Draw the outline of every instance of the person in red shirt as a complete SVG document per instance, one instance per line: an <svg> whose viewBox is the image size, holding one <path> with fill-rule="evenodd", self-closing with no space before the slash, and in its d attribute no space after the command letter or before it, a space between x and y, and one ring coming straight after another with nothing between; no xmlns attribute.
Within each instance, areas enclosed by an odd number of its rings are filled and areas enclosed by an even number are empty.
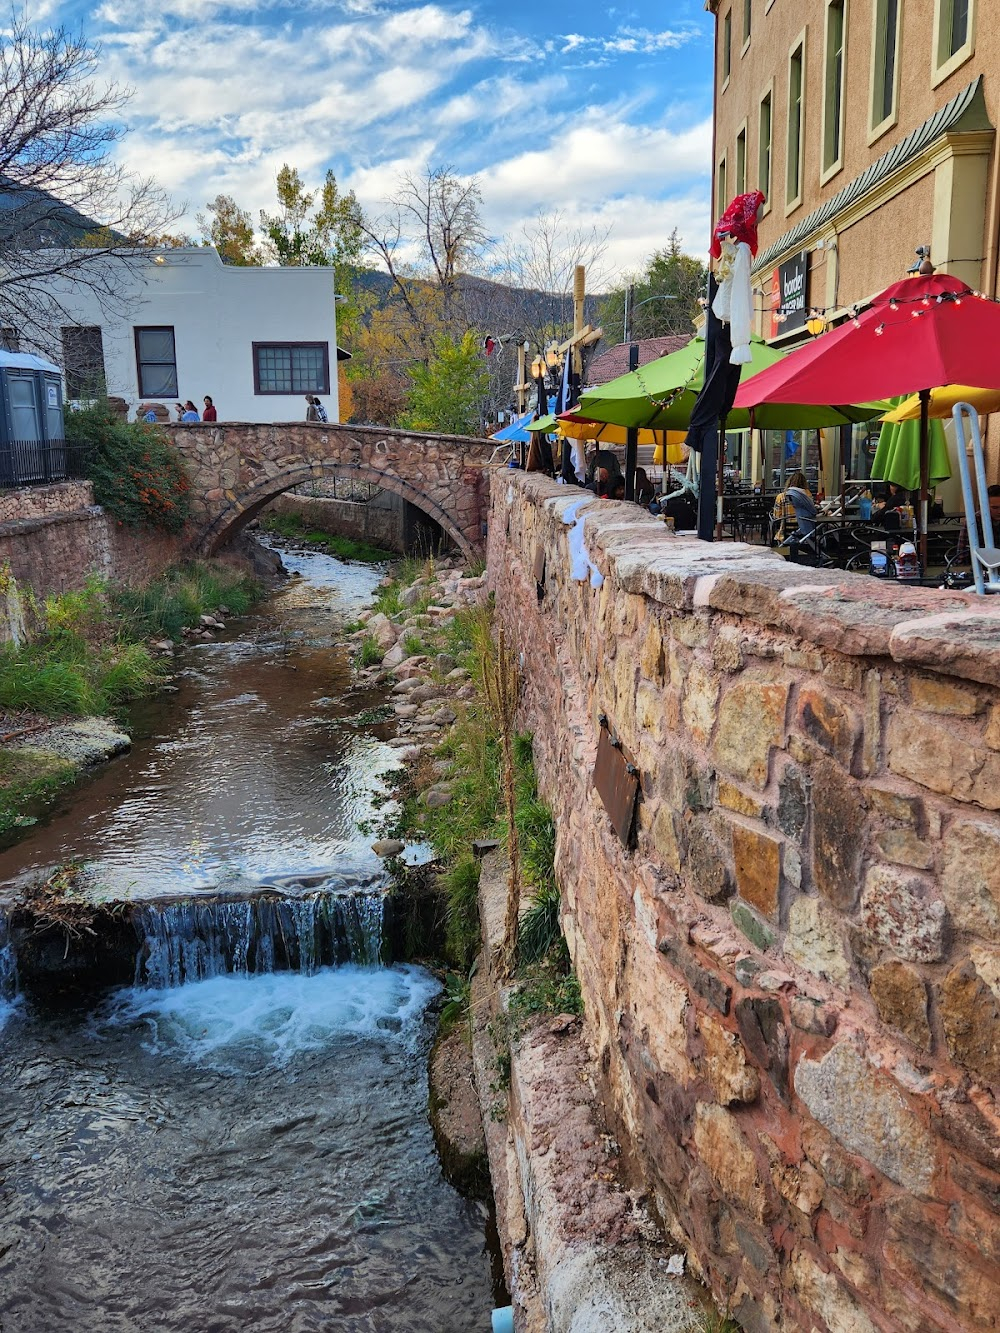
<svg viewBox="0 0 1000 1333"><path fill-rule="evenodd" d="M217 411L215 407L211 396L206 395L204 398L204 410L202 414L202 421L207 422L213 422L217 421Z"/></svg>

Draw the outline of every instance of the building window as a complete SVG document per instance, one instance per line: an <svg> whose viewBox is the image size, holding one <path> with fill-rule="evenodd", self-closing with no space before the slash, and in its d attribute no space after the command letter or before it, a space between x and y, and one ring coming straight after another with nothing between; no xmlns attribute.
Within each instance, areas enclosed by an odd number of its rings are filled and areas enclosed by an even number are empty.
<svg viewBox="0 0 1000 1333"><path fill-rule="evenodd" d="M103 396L106 392L106 377L103 347L102 330L100 326L69 326L61 329L64 373L67 399L91 399Z"/></svg>
<svg viewBox="0 0 1000 1333"><path fill-rule="evenodd" d="M727 189L727 161L724 156L718 164L716 182L717 204L716 211L720 218L728 206L729 200Z"/></svg>
<svg viewBox="0 0 1000 1333"><path fill-rule="evenodd" d="M899 34L899 10L900 0L873 0L873 14L874 18L871 122L871 133L874 138L895 123L898 82Z"/></svg>
<svg viewBox="0 0 1000 1333"><path fill-rule="evenodd" d="M178 390L174 330L172 326L135 327L136 354L138 374L139 394L142 399L178 398Z"/></svg>
<svg viewBox="0 0 1000 1333"><path fill-rule="evenodd" d="M743 7L743 43L744 49L750 41L752 29L752 0L744 0Z"/></svg>
<svg viewBox="0 0 1000 1333"><path fill-rule="evenodd" d="M735 171L735 195L743 195L746 191L746 157L747 135L746 125L744 124L737 137L736 144Z"/></svg>
<svg viewBox="0 0 1000 1333"><path fill-rule="evenodd" d="M789 211L801 202L803 134L803 89L805 45L804 38L799 41L790 54L788 80L788 115L786 171L786 204Z"/></svg>
<svg viewBox="0 0 1000 1333"><path fill-rule="evenodd" d="M0 350L17 354L20 350L20 343L18 331L15 327L0 327Z"/></svg>
<svg viewBox="0 0 1000 1333"><path fill-rule="evenodd" d="M723 20L722 37L722 68L724 85L728 82L731 73L732 55L732 13L730 9L726 14Z"/></svg>
<svg viewBox="0 0 1000 1333"><path fill-rule="evenodd" d="M767 207L770 207L772 160L772 94L769 90L762 99L759 106L758 171L758 187L767 200Z"/></svg>
<svg viewBox="0 0 1000 1333"><path fill-rule="evenodd" d="M935 64L934 83L940 82L949 75L974 52L975 0L935 0Z"/></svg>
<svg viewBox="0 0 1000 1333"><path fill-rule="evenodd" d="M270 395L306 393L330 394L329 347L327 343L253 343L254 391L256 395Z"/></svg>
<svg viewBox="0 0 1000 1333"><path fill-rule="evenodd" d="M823 114L823 180L828 179L842 164L844 71L845 67L845 0L829 0L826 12L825 72Z"/></svg>

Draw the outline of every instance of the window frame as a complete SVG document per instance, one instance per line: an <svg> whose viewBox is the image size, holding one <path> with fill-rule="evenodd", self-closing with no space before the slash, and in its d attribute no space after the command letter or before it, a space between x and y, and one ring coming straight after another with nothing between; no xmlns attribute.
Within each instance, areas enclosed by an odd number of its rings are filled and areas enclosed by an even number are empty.
<svg viewBox="0 0 1000 1333"><path fill-rule="evenodd" d="M743 7L743 37L741 49L741 56L745 55L750 46L752 34L752 12L753 0L744 0Z"/></svg>
<svg viewBox="0 0 1000 1333"><path fill-rule="evenodd" d="M330 343L317 340L272 340L252 341L252 361L254 396L283 397L291 397L309 393L319 396L327 396L331 393L330 380ZM261 388L258 350L270 348L287 349L291 351L302 348L320 348L322 352L322 364L323 386L306 389L275 390Z"/></svg>
<svg viewBox="0 0 1000 1333"><path fill-rule="evenodd" d="M821 125L821 161L820 184L824 185L844 167L844 156L847 66L847 48L849 25L849 0L825 0L824 17L823 95ZM836 120L837 152L833 158L828 160L829 135L831 128L831 114L832 93L831 82L831 12L839 7L841 16L840 66L840 105Z"/></svg>
<svg viewBox="0 0 1000 1333"><path fill-rule="evenodd" d="M737 132L734 154L734 196L743 195L747 190L748 125L745 119L740 126Z"/></svg>
<svg viewBox="0 0 1000 1333"><path fill-rule="evenodd" d="M869 146L898 123L901 55L902 15L902 0L872 0L872 32L868 116L868 132L867 141ZM894 55L890 112L876 122L876 91L881 92L883 103L886 84L878 79L879 52L881 47L883 66L885 58L882 15L888 13L888 4L894 5L896 18L895 24Z"/></svg>
<svg viewBox="0 0 1000 1333"><path fill-rule="evenodd" d="M63 362L62 368L67 400L90 400L107 395L107 371L103 339L103 327L99 325L69 325L60 327L60 337ZM99 353L99 372L95 373L94 382L88 386L84 382L85 372L78 367L70 367L67 346L67 334L95 333L97 334L97 349Z"/></svg>
<svg viewBox="0 0 1000 1333"><path fill-rule="evenodd" d="M732 5L722 18L722 76L721 91L725 91L730 81L732 70Z"/></svg>
<svg viewBox="0 0 1000 1333"><path fill-rule="evenodd" d="M179 378L177 370L177 350L175 325L155 325L153 326L133 326L136 362L138 392L141 400L161 400L165 398L172 398L176 400L179 396ZM141 343L140 334L146 332L170 332L173 348L173 358L171 362L149 360L144 363L141 354ZM164 394L147 392L143 385L143 364L162 366L172 364L174 375L174 389L172 393Z"/></svg>
<svg viewBox="0 0 1000 1333"><path fill-rule="evenodd" d="M950 52L942 58L946 31L948 36L947 46L951 45L951 28L956 0L935 0L932 54L932 87L936 87L953 73L974 54L978 0L968 0L968 25L966 39L954 52Z"/></svg>
<svg viewBox="0 0 1000 1333"><path fill-rule="evenodd" d="M804 28L790 46L786 71L786 110L787 114L785 152L785 216L802 206L804 183L807 68L807 28ZM792 68L797 54L799 56L798 125L798 138L796 160L796 191L793 196L790 192L791 179L790 170L792 159Z"/></svg>
<svg viewBox="0 0 1000 1333"><path fill-rule="evenodd" d="M774 164L774 82L773 78L758 98L757 132L758 136L757 167L757 180L758 188L765 196L764 215L771 211L772 203L773 170ZM762 132L762 111L765 103L768 103L768 167L766 181L761 175L763 141Z"/></svg>
<svg viewBox="0 0 1000 1333"><path fill-rule="evenodd" d="M717 163L716 180L716 217L718 218L722 216L729 203L728 184L728 155L724 153Z"/></svg>

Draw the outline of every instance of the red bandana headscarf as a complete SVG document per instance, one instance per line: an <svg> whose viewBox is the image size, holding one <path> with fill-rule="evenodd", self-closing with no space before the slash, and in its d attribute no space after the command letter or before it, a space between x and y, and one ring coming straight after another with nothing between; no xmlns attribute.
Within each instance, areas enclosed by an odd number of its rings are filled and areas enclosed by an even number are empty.
<svg viewBox="0 0 1000 1333"><path fill-rule="evenodd" d="M758 248L757 233L757 217L760 206L766 201L762 191L756 190L736 197L731 203L715 227L710 247L710 254L713 259L719 259L722 250L721 241L727 236L732 236L736 242L748 243L752 254L756 256Z"/></svg>

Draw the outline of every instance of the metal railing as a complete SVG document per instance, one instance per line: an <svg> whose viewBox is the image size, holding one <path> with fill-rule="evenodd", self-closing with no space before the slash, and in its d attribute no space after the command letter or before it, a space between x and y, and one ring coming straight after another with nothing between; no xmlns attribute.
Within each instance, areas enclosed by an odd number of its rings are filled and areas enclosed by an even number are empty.
<svg viewBox="0 0 1000 1333"><path fill-rule="evenodd" d="M70 444L65 440L13 440L0 442L0 489L10 489L84 477L86 473L86 449L82 446Z"/></svg>

